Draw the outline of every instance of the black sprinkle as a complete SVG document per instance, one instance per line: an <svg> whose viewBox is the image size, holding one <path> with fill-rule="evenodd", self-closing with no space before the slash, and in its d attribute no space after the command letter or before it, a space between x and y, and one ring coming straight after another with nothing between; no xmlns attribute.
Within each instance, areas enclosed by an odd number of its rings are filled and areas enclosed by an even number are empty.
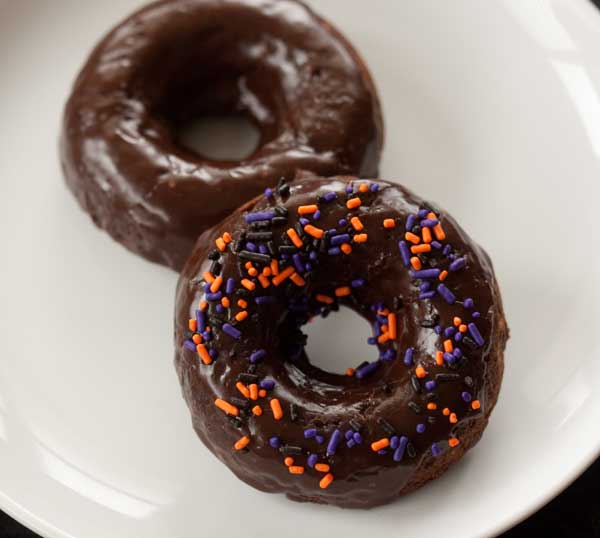
<svg viewBox="0 0 600 538"><path fill-rule="evenodd" d="M259 233L261 232L256 232L256 230L263 230L271 228L272 224L272 220L264 220L260 221L256 221L250 224L249 229L255 231L254 233Z"/></svg>
<svg viewBox="0 0 600 538"><path fill-rule="evenodd" d="M428 418L428 422L431 424L433 424L437 422L437 420L435 416L429 416Z"/></svg>
<svg viewBox="0 0 600 538"><path fill-rule="evenodd" d="M245 373L241 372L237 377L237 380L247 384L257 383L259 379L257 375L253 374Z"/></svg>
<svg viewBox="0 0 600 538"><path fill-rule="evenodd" d="M447 382L451 382L456 381L460 379L460 375L458 374L437 374L435 377L436 382L440 383Z"/></svg>
<svg viewBox="0 0 600 538"><path fill-rule="evenodd" d="M252 364L248 367L247 372L247 373L253 375L256 373L258 366L257 364Z"/></svg>
<svg viewBox="0 0 600 538"><path fill-rule="evenodd" d="M413 375L412 377L411 375L411 384L413 389L416 393L420 393L422 389L419 381L417 377Z"/></svg>
<svg viewBox="0 0 600 538"><path fill-rule="evenodd" d="M432 401L437 399L438 397L436 393L432 392L429 392L424 395L424 399L427 401Z"/></svg>
<svg viewBox="0 0 600 538"><path fill-rule="evenodd" d="M246 237L248 240L253 241L266 241L271 240L273 236L273 232L271 231L263 231L259 232L249 232Z"/></svg>
<svg viewBox="0 0 600 538"><path fill-rule="evenodd" d="M295 253L297 250L296 246L291 245L280 245L278 248L279 253L282 254L291 254Z"/></svg>
<svg viewBox="0 0 600 538"><path fill-rule="evenodd" d="M274 217L271 221L273 226L278 226L285 225L287 222L287 218L283 217Z"/></svg>
<svg viewBox="0 0 600 538"><path fill-rule="evenodd" d="M416 457L416 451L414 445L411 443L409 443L406 448L406 452L409 457L412 458Z"/></svg>
<svg viewBox="0 0 600 538"><path fill-rule="evenodd" d="M437 325L439 321L439 316L437 315L432 316L434 317L424 319L421 323L421 327L426 328L433 328Z"/></svg>
<svg viewBox="0 0 600 538"><path fill-rule="evenodd" d="M299 237L304 237L305 233L303 228L301 224L299 222L294 225L294 228L297 233Z"/></svg>
<svg viewBox="0 0 600 538"><path fill-rule="evenodd" d="M279 450L282 454L289 455L301 455L303 452L302 448L298 446L288 445L282 445Z"/></svg>
<svg viewBox="0 0 600 538"><path fill-rule="evenodd" d="M228 414L227 418L233 426L239 429L241 429L243 425L243 424L242 420L238 417L229 416Z"/></svg>
<svg viewBox="0 0 600 538"><path fill-rule="evenodd" d="M207 256L209 260L217 260L219 259L221 255L219 251L217 250L213 250Z"/></svg>
<svg viewBox="0 0 600 538"><path fill-rule="evenodd" d="M470 376L466 376L464 379L464 382L466 386L471 387L474 385L474 381L473 380Z"/></svg>
<svg viewBox="0 0 600 538"><path fill-rule="evenodd" d="M249 401L236 397L230 397L230 402L237 407L242 409L248 407L249 403Z"/></svg>
<svg viewBox="0 0 600 538"><path fill-rule="evenodd" d="M398 296L395 296L393 300L393 309L397 311L398 310L402 309L404 306L404 302L402 297Z"/></svg>
<svg viewBox="0 0 600 538"><path fill-rule="evenodd" d="M267 244L267 248L271 256L274 257L277 255L277 251L275 247L275 245L273 241L268 241Z"/></svg>
<svg viewBox="0 0 600 538"><path fill-rule="evenodd" d="M210 325L213 325L219 328L224 324L224 321L216 317L212 316L208 316L208 321Z"/></svg>
<svg viewBox="0 0 600 538"><path fill-rule="evenodd" d="M377 422L382 429L390 436L395 434L396 432L394 427L385 419L381 417L377 418Z"/></svg>
<svg viewBox="0 0 600 538"><path fill-rule="evenodd" d="M283 183L278 189L280 196L285 196L289 195L290 191L290 188L288 184L287 183Z"/></svg>
<svg viewBox="0 0 600 538"><path fill-rule="evenodd" d="M462 342L468 347L472 349L476 349L478 347L477 346L476 342L469 337L468 336L464 336L466 337L463 337Z"/></svg>
<svg viewBox="0 0 600 538"><path fill-rule="evenodd" d="M292 422L295 422L299 417L299 413L297 405L291 402L290 407L290 418Z"/></svg>
<svg viewBox="0 0 600 538"><path fill-rule="evenodd" d="M242 297L247 297L250 295L250 291L243 287L241 287L236 290L237 295L241 296Z"/></svg>
<svg viewBox="0 0 600 538"><path fill-rule="evenodd" d="M418 404L412 401L411 401L406 405L416 414L421 414L422 409L421 408Z"/></svg>
<svg viewBox="0 0 600 538"><path fill-rule="evenodd" d="M355 419L351 419L349 422L349 424L353 430L357 432L361 431L361 430L363 426L360 422Z"/></svg>
<svg viewBox="0 0 600 538"><path fill-rule="evenodd" d="M209 270L210 274L211 272L214 276L218 276L221 273L222 265L216 260L211 263Z"/></svg>
<svg viewBox="0 0 600 538"><path fill-rule="evenodd" d="M241 240L237 241L234 241L231 246L232 250L234 253L238 253L242 250L243 246L243 241Z"/></svg>
<svg viewBox="0 0 600 538"><path fill-rule="evenodd" d="M271 261L271 257L269 255L265 254L258 253L245 250L242 250L238 255L239 258L254 261L260 263L268 263Z"/></svg>
<svg viewBox="0 0 600 538"><path fill-rule="evenodd" d="M420 235L421 231L421 227L417 225L416 225L412 228L411 232L416 235Z"/></svg>
<svg viewBox="0 0 600 538"><path fill-rule="evenodd" d="M288 209L285 206L279 205L274 208L274 209L277 214L278 215L282 217L287 217L289 213Z"/></svg>

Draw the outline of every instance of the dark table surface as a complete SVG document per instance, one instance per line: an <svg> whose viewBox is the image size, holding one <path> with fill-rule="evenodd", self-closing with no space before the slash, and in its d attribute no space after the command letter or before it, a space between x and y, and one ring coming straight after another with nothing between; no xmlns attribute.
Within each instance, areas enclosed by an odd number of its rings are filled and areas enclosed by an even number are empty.
<svg viewBox="0 0 600 538"><path fill-rule="evenodd" d="M541 537L564 538L600 538L600 459L598 459L582 476L560 495L528 519L509 531L503 534L498 538L524 538ZM0 511L0 538L39 538L36 534L22 526L5 514ZM593 4L600 8L600 0L591 0Z"/></svg>

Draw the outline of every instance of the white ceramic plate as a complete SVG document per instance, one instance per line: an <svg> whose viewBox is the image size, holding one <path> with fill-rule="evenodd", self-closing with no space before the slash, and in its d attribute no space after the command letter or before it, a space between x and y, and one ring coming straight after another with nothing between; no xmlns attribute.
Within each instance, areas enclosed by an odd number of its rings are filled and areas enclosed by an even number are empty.
<svg viewBox="0 0 600 538"><path fill-rule="evenodd" d="M0 463L0 507L45 536L65 538L143 538L318 536L370 537L451 535L466 538L493 535L520 520L565 487L600 451L600 363L598 349L600 291L597 210L600 191L600 16L586 0L412 0L318 0L318 9L342 28L365 56L380 87L387 121L387 143L381 175L396 179L451 210L492 255L502 287L512 333L501 400L481 444L443 478L399 502L368 512L290 503L284 497L258 493L235 479L194 437L172 366L171 328L175 274L134 257L92 226L63 185L56 150L61 108L77 70L96 39L138 4L138 0L0 0Z"/></svg>

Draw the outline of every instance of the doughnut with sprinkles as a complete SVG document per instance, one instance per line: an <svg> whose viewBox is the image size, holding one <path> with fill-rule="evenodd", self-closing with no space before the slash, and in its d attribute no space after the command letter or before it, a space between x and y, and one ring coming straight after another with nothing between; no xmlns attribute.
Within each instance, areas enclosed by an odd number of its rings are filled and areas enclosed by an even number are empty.
<svg viewBox="0 0 600 538"><path fill-rule="evenodd" d="M201 236L179 279L176 302L176 368L198 437L241 479L262 491L286 493L290 499L359 508L381 505L439 476L479 440L498 397L503 369L503 354L508 334L498 287L488 255L468 237L451 216L398 185L378 180L361 180L349 177L321 178L301 176L289 184L282 182ZM344 304L371 323L373 357L349 357L345 376L313 367L305 351L306 338L301 328L315 317L333 315ZM344 333L331 335L331 346L344 337Z"/></svg>

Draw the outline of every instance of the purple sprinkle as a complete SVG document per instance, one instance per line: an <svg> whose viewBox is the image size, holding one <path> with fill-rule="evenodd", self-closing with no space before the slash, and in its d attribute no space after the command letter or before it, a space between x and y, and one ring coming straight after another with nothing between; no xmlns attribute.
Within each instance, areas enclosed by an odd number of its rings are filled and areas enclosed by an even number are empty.
<svg viewBox="0 0 600 538"><path fill-rule="evenodd" d="M318 455L316 454L310 454L307 459L307 465L312 468L315 466L318 461Z"/></svg>
<svg viewBox="0 0 600 538"><path fill-rule="evenodd" d="M220 304L217 304L216 309L216 313L221 314L225 311L224 307Z"/></svg>
<svg viewBox="0 0 600 538"><path fill-rule="evenodd" d="M463 401L467 402L471 402L472 398L472 396L468 391L467 393L466 391L461 393L461 398L462 396Z"/></svg>
<svg viewBox="0 0 600 538"><path fill-rule="evenodd" d="M404 240L400 240L398 244L400 253L404 264L405 266L409 266L410 264L410 253L406 243Z"/></svg>
<svg viewBox="0 0 600 538"><path fill-rule="evenodd" d="M411 231L415 224L416 220L416 218L414 214L409 214L411 215L408 215L405 226L405 228L407 231Z"/></svg>
<svg viewBox="0 0 600 538"><path fill-rule="evenodd" d="M434 290L435 291L431 291L423 293L422 292L419 296L419 299L422 300L429 299L435 296L436 295L436 291Z"/></svg>
<svg viewBox="0 0 600 538"><path fill-rule="evenodd" d="M456 342L460 342L462 340L463 336L463 334L459 332L457 332L454 336L454 341Z"/></svg>
<svg viewBox="0 0 600 538"><path fill-rule="evenodd" d="M454 294L443 284L439 284L437 287L437 290L440 294L449 304L453 304L456 300L456 298Z"/></svg>
<svg viewBox="0 0 600 538"><path fill-rule="evenodd" d="M344 243L348 243L350 241L350 237L349 234L341 234L339 235L333 236L330 241L331 245L334 246L338 246Z"/></svg>
<svg viewBox="0 0 600 538"><path fill-rule="evenodd" d="M431 286L431 284L429 281L425 281L420 284L419 288L421 292L425 292L429 290Z"/></svg>
<svg viewBox="0 0 600 538"><path fill-rule="evenodd" d="M452 271L456 271L462 268L466 265L466 258L462 257L463 258L458 258L453 261L449 266L449 270Z"/></svg>
<svg viewBox="0 0 600 538"><path fill-rule="evenodd" d="M279 448L281 445L281 441L279 437L275 436L271 437L270 436L269 443L272 448Z"/></svg>
<svg viewBox="0 0 600 538"><path fill-rule="evenodd" d="M420 210L419 209L418 216L419 218L423 218L427 216L430 211L429 210L429 209L424 208Z"/></svg>
<svg viewBox="0 0 600 538"><path fill-rule="evenodd" d="M218 351L214 348L209 348L208 350L209 356L213 359L215 359L217 357L218 353Z"/></svg>
<svg viewBox="0 0 600 538"><path fill-rule="evenodd" d="M370 191L373 192L378 192L378 191L380 187L378 183L372 183L370 187Z"/></svg>
<svg viewBox="0 0 600 538"><path fill-rule="evenodd" d="M439 447L437 443L433 443L431 447L431 452L434 457L438 457L441 453L441 449Z"/></svg>
<svg viewBox="0 0 600 538"><path fill-rule="evenodd" d="M338 221L338 225L341 227L343 227L347 225L347 220L342 218Z"/></svg>
<svg viewBox="0 0 600 538"><path fill-rule="evenodd" d="M275 381L270 379L265 379L260 382L260 388L267 390L272 390L275 386Z"/></svg>
<svg viewBox="0 0 600 538"><path fill-rule="evenodd" d="M306 218L302 217L299 220L300 224L303 226L305 226L309 224L310 222L310 220Z"/></svg>
<svg viewBox="0 0 600 538"><path fill-rule="evenodd" d="M462 351L458 347L454 349L452 353L456 358L460 358L462 355Z"/></svg>
<svg viewBox="0 0 600 538"><path fill-rule="evenodd" d="M431 391L435 389L436 385L436 382L432 380L430 380L425 383L425 387L427 391Z"/></svg>
<svg viewBox="0 0 600 538"><path fill-rule="evenodd" d="M304 430L304 438L306 439L310 439L315 437L317 433L317 430L314 428L309 428Z"/></svg>
<svg viewBox="0 0 600 538"><path fill-rule="evenodd" d="M481 312L476 311L472 313L472 317L475 318L479 318L481 314L479 313Z"/></svg>
<svg viewBox="0 0 600 538"><path fill-rule="evenodd" d="M397 449L399 445L400 440L399 436L395 435L390 438L390 448L393 450Z"/></svg>
<svg viewBox="0 0 600 538"><path fill-rule="evenodd" d="M315 437L315 441L319 444L323 444L325 441L325 440L324 436L320 435L316 435Z"/></svg>
<svg viewBox="0 0 600 538"><path fill-rule="evenodd" d="M355 377L359 379L362 379L367 376L374 372L378 367L379 366L379 362L375 361L367 364L364 366L355 371Z"/></svg>
<svg viewBox="0 0 600 538"><path fill-rule="evenodd" d="M204 290L207 294L208 293L210 292L211 284L212 283L205 283L204 286Z"/></svg>
<svg viewBox="0 0 600 538"><path fill-rule="evenodd" d="M359 278L360 279L355 279L351 281L351 287L354 288L358 288L364 286L366 283L365 279Z"/></svg>
<svg viewBox="0 0 600 538"><path fill-rule="evenodd" d="M306 262L305 265L305 270L306 272L310 272L312 270L312 266L310 262Z"/></svg>
<svg viewBox="0 0 600 538"><path fill-rule="evenodd" d="M437 250L438 250L442 248L442 244L439 241L435 240L431 242L432 249L433 248Z"/></svg>
<svg viewBox="0 0 600 538"><path fill-rule="evenodd" d="M345 192L349 194L353 192L353 188L352 184L348 184L350 185L347 185L345 190L347 191Z"/></svg>
<svg viewBox="0 0 600 538"><path fill-rule="evenodd" d="M390 348L381 353L381 356L380 354L382 360L387 361L394 360L396 357L396 353L394 349Z"/></svg>
<svg viewBox="0 0 600 538"><path fill-rule="evenodd" d="M417 423L416 429L417 433L424 433L426 429L426 427L424 423L419 423L418 425Z"/></svg>
<svg viewBox="0 0 600 538"><path fill-rule="evenodd" d="M277 302L277 298L274 296L256 296L255 299L256 304L260 305L273 304Z"/></svg>
<svg viewBox="0 0 600 538"><path fill-rule="evenodd" d="M411 346L406 350L403 361L406 366L411 366L413 363L413 356L414 350Z"/></svg>
<svg viewBox="0 0 600 538"><path fill-rule="evenodd" d="M471 335L475 341L479 346L482 346L485 342L479 330L475 324L476 323L469 323L468 326L469 331Z"/></svg>
<svg viewBox="0 0 600 538"><path fill-rule="evenodd" d="M332 191L328 192L323 196L324 201L330 202L334 200L337 196L336 192Z"/></svg>
<svg viewBox="0 0 600 538"><path fill-rule="evenodd" d="M197 328L196 332L201 333L199 332L203 332L206 326L206 315L204 311L199 309L195 311L195 317L197 324Z"/></svg>
<svg viewBox="0 0 600 538"><path fill-rule="evenodd" d="M441 272L440 269L435 268L431 269L427 269L415 271L411 271L411 276L414 278L420 279L437 278Z"/></svg>
<svg viewBox="0 0 600 538"><path fill-rule="evenodd" d="M301 257L299 253L295 253L292 258L294 265L298 273L299 273L303 274L305 271L305 267L302 261Z"/></svg>
<svg viewBox="0 0 600 538"><path fill-rule="evenodd" d="M255 243L248 241L245 246L248 251L252 252L256 252L258 249L257 245Z"/></svg>
<svg viewBox="0 0 600 538"><path fill-rule="evenodd" d="M447 327L444 331L444 336L448 338L452 337L455 334L456 330L454 327L450 326L451 327Z"/></svg>
<svg viewBox="0 0 600 538"><path fill-rule="evenodd" d="M377 341L375 337L370 337L367 339L367 343L370 345L374 345L378 342Z"/></svg>
<svg viewBox="0 0 600 538"><path fill-rule="evenodd" d="M352 438L353 436L353 431L351 430L347 430L344 435L345 439L348 440Z"/></svg>
<svg viewBox="0 0 600 538"><path fill-rule="evenodd" d="M267 198L271 198L273 195L273 190L270 188L266 188L264 192L265 197Z"/></svg>
<svg viewBox="0 0 600 538"><path fill-rule="evenodd" d="M315 220L319 220L321 216L321 212L322 211L318 210L313 214L313 219Z"/></svg>
<svg viewBox="0 0 600 538"><path fill-rule="evenodd" d="M232 278L228 278L226 282L226 288L225 286L226 294L228 294L228 295L233 293L235 289L235 280Z"/></svg>
<svg viewBox="0 0 600 538"><path fill-rule="evenodd" d="M212 334L206 331L202 333L202 337L204 341L208 341L212 340Z"/></svg>
<svg viewBox="0 0 600 538"><path fill-rule="evenodd" d="M474 307L474 302L472 298L466 298L464 301L464 306L465 308L470 309Z"/></svg>
<svg viewBox="0 0 600 538"><path fill-rule="evenodd" d="M184 342L184 346L192 351L196 351L196 344L190 340L185 340Z"/></svg>
<svg viewBox="0 0 600 538"><path fill-rule="evenodd" d="M333 256L334 255L338 255L342 252L341 251L339 247L334 247L329 249L328 250L328 254Z"/></svg>
<svg viewBox="0 0 600 538"><path fill-rule="evenodd" d="M393 460L397 462L401 461L403 458L405 451L406 448L408 444L408 438L404 436L401 436L400 439L398 448L395 451L393 455Z"/></svg>
<svg viewBox="0 0 600 538"><path fill-rule="evenodd" d="M230 324L229 323L225 323L222 327L223 332L227 333L235 339L239 339L241 336L241 332Z"/></svg>
<svg viewBox="0 0 600 538"><path fill-rule="evenodd" d="M207 301L211 302L218 301L222 298L222 293L223 292L219 291L215 293L207 293L205 297Z"/></svg>
<svg viewBox="0 0 600 538"><path fill-rule="evenodd" d="M434 332L439 335L442 333L442 327L440 325L436 325L434 328Z"/></svg>
<svg viewBox="0 0 600 538"><path fill-rule="evenodd" d="M264 254L268 254L269 251L268 250L267 246L263 244L260 244L258 247L260 253Z"/></svg>
<svg viewBox="0 0 600 538"><path fill-rule="evenodd" d="M245 222L250 223L260 221L273 219L276 215L274 211L265 211L261 212L257 212L248 214L245 217Z"/></svg>
<svg viewBox="0 0 600 538"><path fill-rule="evenodd" d="M443 355L444 360L449 364L453 364L456 362L456 358L453 354L446 352Z"/></svg>
<svg viewBox="0 0 600 538"><path fill-rule="evenodd" d="M362 435L358 432L354 432L353 436L353 440L354 440L356 444L361 444L363 440Z"/></svg>
<svg viewBox="0 0 600 538"><path fill-rule="evenodd" d="M330 456L334 455L340 442L342 438L342 434L340 430L336 429L332 434L327 445L326 454Z"/></svg>
<svg viewBox="0 0 600 538"><path fill-rule="evenodd" d="M255 363L260 361L265 358L267 354L266 350L262 349L255 351L251 354L249 359L251 363Z"/></svg>
<svg viewBox="0 0 600 538"><path fill-rule="evenodd" d="M377 454L380 455L384 455L388 452L387 451L386 449L381 449L377 451Z"/></svg>
<svg viewBox="0 0 600 538"><path fill-rule="evenodd" d="M350 439L346 441L346 444L347 448L351 448L355 446L356 444L353 439Z"/></svg>
<svg viewBox="0 0 600 538"><path fill-rule="evenodd" d="M312 261L316 261L318 257L318 255L317 251L313 250L309 253L309 259Z"/></svg>
<svg viewBox="0 0 600 538"><path fill-rule="evenodd" d="M424 227L431 228L435 226L439 223L439 219L423 219L425 220L421 220L420 225L422 227Z"/></svg>
<svg viewBox="0 0 600 538"><path fill-rule="evenodd" d="M445 246L443 250L443 255L447 256L450 252L451 251L451 247L449 244Z"/></svg>

